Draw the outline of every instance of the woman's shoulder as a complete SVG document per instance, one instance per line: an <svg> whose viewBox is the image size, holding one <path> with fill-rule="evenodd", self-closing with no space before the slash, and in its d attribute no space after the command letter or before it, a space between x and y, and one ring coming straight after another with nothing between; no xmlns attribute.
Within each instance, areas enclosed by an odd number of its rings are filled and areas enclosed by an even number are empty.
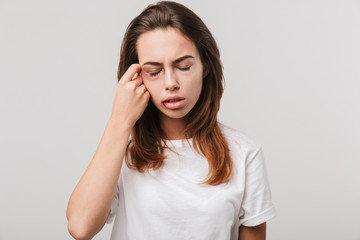
<svg viewBox="0 0 360 240"><path fill-rule="evenodd" d="M233 148L239 148L239 147L246 152L257 150L261 149L261 144L252 138L242 131L239 130L228 126L222 123L219 123L219 126L230 148L230 150Z"/></svg>

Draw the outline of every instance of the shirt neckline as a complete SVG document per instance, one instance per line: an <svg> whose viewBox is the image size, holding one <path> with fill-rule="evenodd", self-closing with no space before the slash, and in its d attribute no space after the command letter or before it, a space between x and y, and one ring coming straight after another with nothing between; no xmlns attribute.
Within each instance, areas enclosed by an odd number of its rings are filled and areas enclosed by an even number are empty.
<svg viewBox="0 0 360 240"><path fill-rule="evenodd" d="M163 140L166 144L167 146L172 147L172 146L177 147L183 147L188 146L188 141L191 145L192 143L192 138L188 138L190 139L184 139L168 140Z"/></svg>

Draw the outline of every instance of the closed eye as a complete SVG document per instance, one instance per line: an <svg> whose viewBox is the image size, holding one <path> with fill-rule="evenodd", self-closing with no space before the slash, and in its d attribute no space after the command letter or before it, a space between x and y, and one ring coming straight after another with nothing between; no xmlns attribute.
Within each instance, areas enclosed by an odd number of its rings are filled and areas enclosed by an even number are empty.
<svg viewBox="0 0 360 240"><path fill-rule="evenodd" d="M191 66L183 68L178 67L180 68L177 68L182 71L188 71L189 70Z"/></svg>
<svg viewBox="0 0 360 240"><path fill-rule="evenodd" d="M152 77L153 77L158 75L161 71L156 72L150 73L148 74Z"/></svg>

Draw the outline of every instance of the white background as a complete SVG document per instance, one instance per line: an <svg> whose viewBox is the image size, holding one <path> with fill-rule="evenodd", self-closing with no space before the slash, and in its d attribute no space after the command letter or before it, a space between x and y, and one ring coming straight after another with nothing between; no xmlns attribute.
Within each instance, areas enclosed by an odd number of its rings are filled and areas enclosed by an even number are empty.
<svg viewBox="0 0 360 240"><path fill-rule="evenodd" d="M360 1L351 0L301 0L193 1L181 1L196 12L208 26L219 44L225 73L226 85L219 117L221 122L243 131L263 146L277 217L268 223L268 240L360 240L360 162L359 144L360 137ZM93 1L1 0L0 5L0 148L0 239L51 239L56 240L71 239L67 231L66 206L71 193L93 156L111 112L111 108L117 85L116 74L122 37L129 22L147 6L149 1ZM109 239L112 225L108 225L93 239Z"/></svg>

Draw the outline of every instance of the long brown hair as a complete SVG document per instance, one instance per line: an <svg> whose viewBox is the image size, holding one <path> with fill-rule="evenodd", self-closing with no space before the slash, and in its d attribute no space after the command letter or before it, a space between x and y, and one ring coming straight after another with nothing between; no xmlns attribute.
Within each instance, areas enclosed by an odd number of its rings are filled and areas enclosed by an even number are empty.
<svg viewBox="0 0 360 240"><path fill-rule="evenodd" d="M220 107L220 101L223 91L223 78L222 65L220 59L220 54L216 43L211 33L201 19L193 12L181 4L169 1L162 1L155 4L150 5L138 16L130 23L126 31L121 48L120 59L118 70L118 82L129 66L134 63L138 63L138 59L136 47L137 40L141 34L155 29L172 27L180 31L194 42L199 52L204 69L206 74L204 75L201 94L197 102L191 111L186 115L186 128L184 134L185 139L193 138L193 148L208 160L209 168L209 174L204 184L217 185L229 181L232 171L232 161L229 152L229 148L224 136L221 131L216 117ZM167 147L163 140L164 133L160 125L158 114L158 110L150 100L148 105L143 114L135 124L133 128L125 159L127 166L140 172L151 169L157 170L162 166L165 158L164 149Z"/></svg>

